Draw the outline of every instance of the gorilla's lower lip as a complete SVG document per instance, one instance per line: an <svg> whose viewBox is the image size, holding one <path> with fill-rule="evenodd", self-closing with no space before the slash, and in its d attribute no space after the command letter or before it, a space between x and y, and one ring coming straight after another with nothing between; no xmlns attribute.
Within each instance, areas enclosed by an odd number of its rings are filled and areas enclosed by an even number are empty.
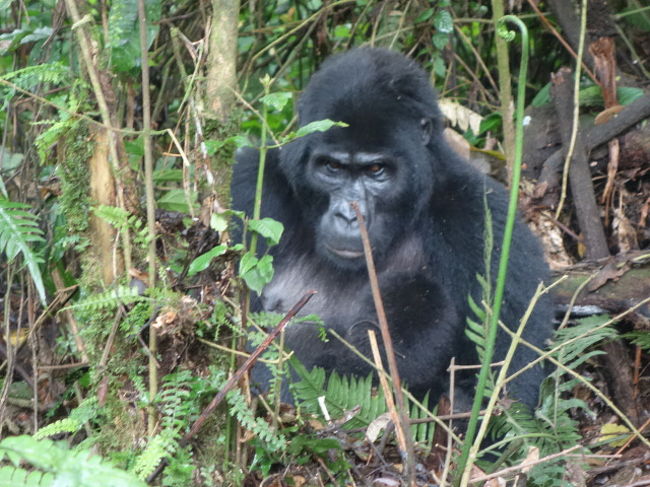
<svg viewBox="0 0 650 487"><path fill-rule="evenodd" d="M352 259L362 257L364 252L351 250L341 249L337 249L326 245L327 249L333 253L339 256L348 259Z"/></svg>

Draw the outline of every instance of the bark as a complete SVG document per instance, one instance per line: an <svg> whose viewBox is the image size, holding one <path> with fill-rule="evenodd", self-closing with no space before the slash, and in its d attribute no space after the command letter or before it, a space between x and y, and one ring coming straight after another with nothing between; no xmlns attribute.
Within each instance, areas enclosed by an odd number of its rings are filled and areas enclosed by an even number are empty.
<svg viewBox="0 0 650 487"><path fill-rule="evenodd" d="M584 238L584 243L586 247L586 258L591 259L599 259L609 255L607 243L596 200L583 138L578 130L569 171L570 186L579 226ZM573 126L573 93L572 70L563 67L553 78L553 96L564 147L569 147Z"/></svg>
<svg viewBox="0 0 650 487"><path fill-rule="evenodd" d="M603 124L594 126L584 131L584 139L585 148L588 153L600 145L606 143L610 140L644 119L650 117L650 96L645 96L636 100L625 108L613 118ZM543 168L539 179L539 183L546 183L549 190L558 187L558 173L561 169L564 158L564 154L563 149L558 149L550 156L546 160L543 164ZM533 154L525 153L524 160L535 158ZM531 151L538 150L538 146L533 145Z"/></svg>
<svg viewBox="0 0 650 487"><path fill-rule="evenodd" d="M578 52L580 36L580 19L575 9L575 2L572 0L549 0L548 5L559 25L561 26L562 32L575 52ZM584 61L591 70L593 67L593 57L585 50L584 56ZM587 39L585 44L589 44Z"/></svg>
<svg viewBox="0 0 650 487"><path fill-rule="evenodd" d="M228 120L235 98L234 91L237 85L236 67L239 12L240 1L236 0L212 0L213 13L208 50L206 93L205 101L207 110L213 114L222 123Z"/></svg>
<svg viewBox="0 0 650 487"><path fill-rule="evenodd" d="M569 305L574 294L584 284L586 280L591 278L589 285L583 288L575 302L575 306L596 306L614 314L625 311L650 296L650 265L646 264L638 267L633 263L635 253L627 256L618 256L600 268L593 263L581 264L557 273L557 277L564 275L569 276L566 280L559 284L554 291L554 299L557 304ZM650 304L646 303L629 317L636 322L639 316L639 323L646 323L650 313Z"/></svg>
<svg viewBox="0 0 650 487"><path fill-rule="evenodd" d="M115 182L111 165L109 161L109 138L105 129L95 133L95 149L89 162L90 178L90 193L93 203L97 205L116 206ZM96 257L96 261L101 267L103 284L110 285L118 277L122 275L123 265L121 254L116 247L116 233L114 228L104 220L92 214L90 238L92 244L90 248Z"/></svg>

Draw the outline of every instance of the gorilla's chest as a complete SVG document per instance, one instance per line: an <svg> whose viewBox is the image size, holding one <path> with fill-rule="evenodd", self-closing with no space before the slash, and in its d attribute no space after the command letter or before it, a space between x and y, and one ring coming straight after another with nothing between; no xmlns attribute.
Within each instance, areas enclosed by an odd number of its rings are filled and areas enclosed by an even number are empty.
<svg viewBox="0 0 650 487"><path fill-rule="evenodd" d="M328 269L320 268L308 259L304 258L288 263L277 265L274 278L265 288L261 297L264 310L284 314L308 291L313 290L317 292L299 314L303 315L316 314L326 323L353 323L360 318L366 308L364 304L370 297L369 285L365 274L365 270L361 270L357 273L335 273Z"/></svg>

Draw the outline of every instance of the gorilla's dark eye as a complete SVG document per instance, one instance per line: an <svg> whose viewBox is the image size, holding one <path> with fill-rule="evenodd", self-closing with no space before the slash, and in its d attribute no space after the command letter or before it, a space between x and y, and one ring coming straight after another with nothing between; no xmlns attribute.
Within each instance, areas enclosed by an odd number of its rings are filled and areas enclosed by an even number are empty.
<svg viewBox="0 0 650 487"><path fill-rule="evenodd" d="M328 160L327 163L327 167L332 170L339 170L343 168L343 166L340 162L333 160Z"/></svg>
<svg viewBox="0 0 650 487"><path fill-rule="evenodd" d="M332 172L336 172L344 168L343 164L336 160L328 157L321 157L316 160L317 167L318 166L325 168Z"/></svg>
<svg viewBox="0 0 650 487"><path fill-rule="evenodd" d="M378 176L382 175L385 171L385 165L380 163L376 163L365 167L365 171L368 175L373 176Z"/></svg>

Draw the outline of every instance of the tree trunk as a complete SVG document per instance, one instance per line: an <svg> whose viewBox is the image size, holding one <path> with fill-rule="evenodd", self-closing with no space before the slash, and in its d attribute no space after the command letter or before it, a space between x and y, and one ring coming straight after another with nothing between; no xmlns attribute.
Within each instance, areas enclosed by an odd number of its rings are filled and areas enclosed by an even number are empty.
<svg viewBox="0 0 650 487"><path fill-rule="evenodd" d="M231 108L235 98L234 91L237 85L236 68L239 10L240 2L236 0L212 0L213 14L210 33L208 51L207 73L205 105L208 111L223 124L228 120Z"/></svg>

